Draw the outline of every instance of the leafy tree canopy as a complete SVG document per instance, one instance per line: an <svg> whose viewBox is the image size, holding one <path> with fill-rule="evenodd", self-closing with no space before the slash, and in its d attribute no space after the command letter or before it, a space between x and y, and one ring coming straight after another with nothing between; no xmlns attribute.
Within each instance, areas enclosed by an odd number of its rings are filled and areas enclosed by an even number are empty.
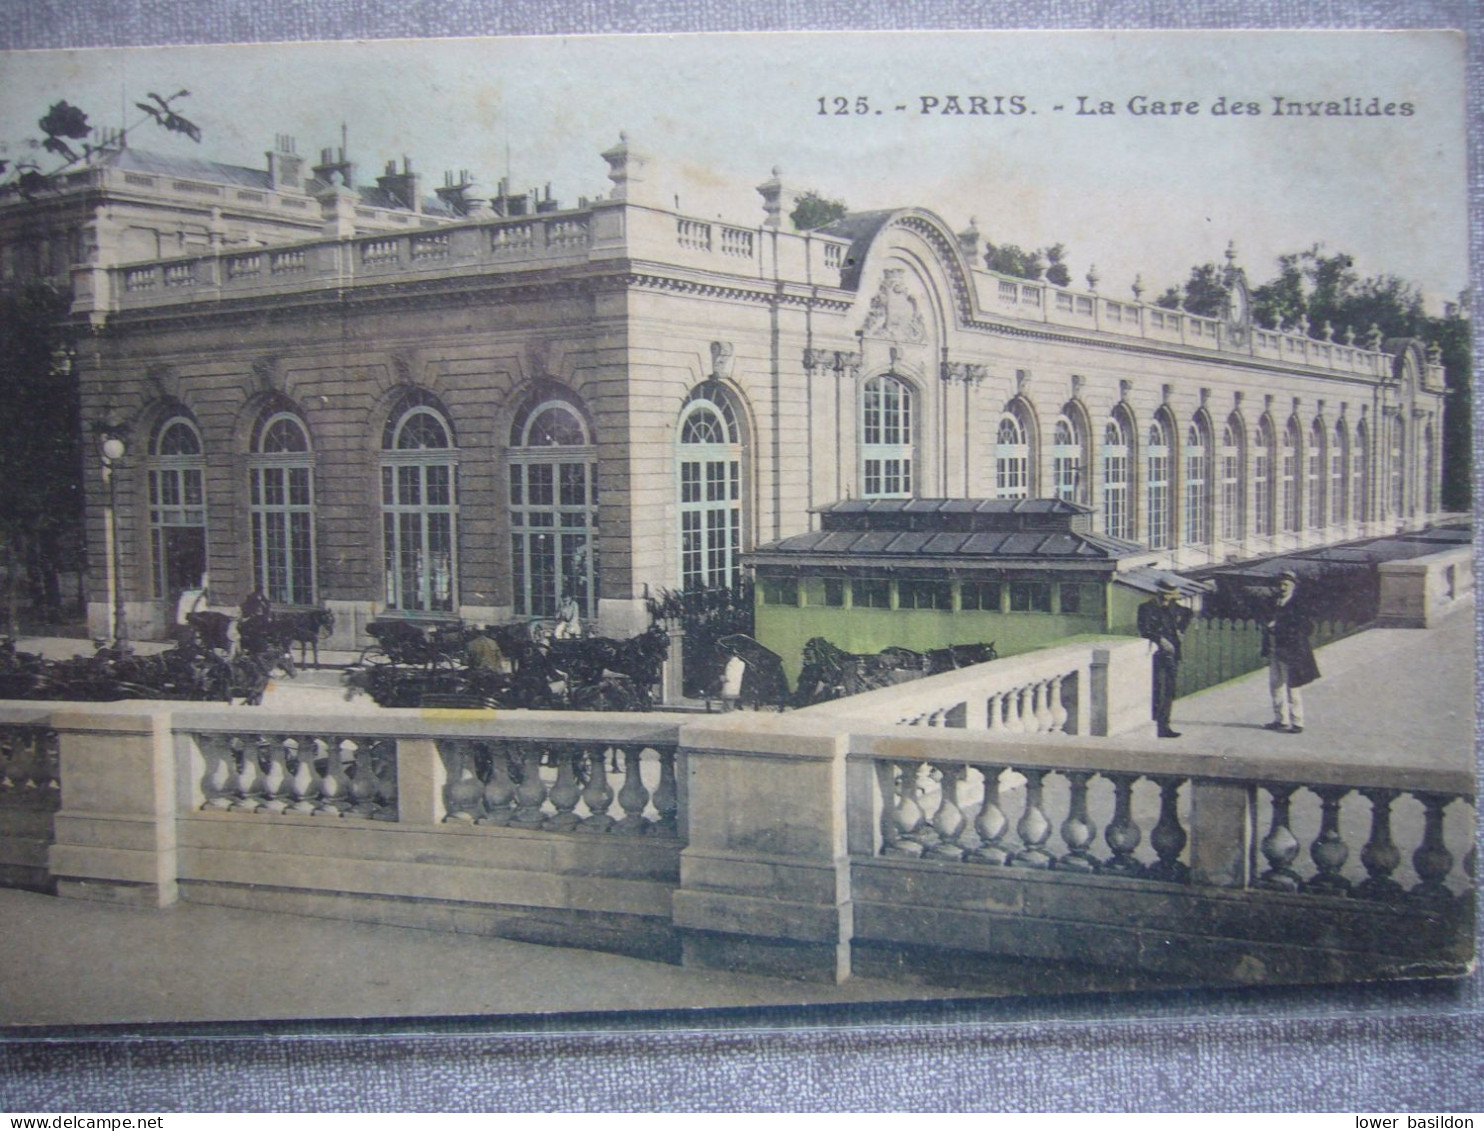
<svg viewBox="0 0 1484 1131"><path fill-rule="evenodd" d="M814 230L828 225L844 217L849 210L843 200L827 198L812 190L808 190L799 197L790 218L796 232Z"/></svg>

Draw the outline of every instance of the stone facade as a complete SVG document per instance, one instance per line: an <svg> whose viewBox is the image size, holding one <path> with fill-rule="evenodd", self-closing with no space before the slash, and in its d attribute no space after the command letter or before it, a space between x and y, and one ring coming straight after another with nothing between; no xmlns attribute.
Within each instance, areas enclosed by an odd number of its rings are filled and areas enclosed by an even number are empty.
<svg viewBox="0 0 1484 1131"><path fill-rule="evenodd" d="M570 596L604 633L625 635L644 627L646 593L736 577L742 552L811 529L812 508L861 497L1060 497L1092 507L1094 530L1148 546L1156 565L1185 569L1421 526L1439 509L1443 370L1419 342L1267 331L1251 324L1241 274L1231 267L1228 317L1216 320L999 275L980 266L978 232L955 233L933 213L915 208L852 215L818 232L790 231L788 190L776 175L762 186L763 220L729 223L679 214L637 150L624 140L605 154L613 191L584 206L366 234L338 231L264 248L226 248L93 270L76 290L85 427L122 429L129 450L117 474L120 569L131 628L164 631L176 592L207 567L214 600L228 608L261 584L281 603L333 606L346 647L369 619L387 612L487 620L550 615ZM104 485L89 476L90 542L102 548ZM93 554L92 619L106 624L104 553Z"/></svg>

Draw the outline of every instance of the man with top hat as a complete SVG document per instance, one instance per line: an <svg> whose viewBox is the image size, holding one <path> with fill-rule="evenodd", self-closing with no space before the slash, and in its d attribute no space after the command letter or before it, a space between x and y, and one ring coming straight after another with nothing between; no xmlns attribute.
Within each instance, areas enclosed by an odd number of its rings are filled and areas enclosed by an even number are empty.
<svg viewBox="0 0 1484 1131"><path fill-rule="evenodd" d="M1181 654L1181 637L1194 615L1190 609L1178 603L1180 589L1167 578L1158 583L1156 596L1140 605L1138 611L1138 628L1140 636L1150 641L1154 647L1153 664L1152 714L1157 726L1157 735L1162 738L1177 738L1181 735L1170 727L1170 719L1176 688L1176 682Z"/></svg>
<svg viewBox="0 0 1484 1131"><path fill-rule="evenodd" d="M1296 573L1285 568L1278 576L1277 591L1264 626L1262 654L1269 662L1269 681L1275 720L1265 725L1266 729L1292 734L1300 734L1304 726L1304 710L1300 688L1316 680L1320 676L1310 640L1314 623L1295 599L1298 583Z"/></svg>

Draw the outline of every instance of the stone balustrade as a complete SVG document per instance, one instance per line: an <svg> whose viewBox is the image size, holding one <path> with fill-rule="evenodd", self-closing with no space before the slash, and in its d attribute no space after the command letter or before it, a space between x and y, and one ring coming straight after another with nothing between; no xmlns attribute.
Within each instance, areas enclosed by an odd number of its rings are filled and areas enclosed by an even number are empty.
<svg viewBox="0 0 1484 1131"><path fill-rule="evenodd" d="M945 714L905 726L899 702L878 692L798 712L703 715L382 710L309 715L150 703L0 706L0 880L88 898L167 904L177 899L504 935L707 965L826 978L912 967L971 977L977 962L1007 958L1082 963L1238 982L1463 969L1471 944L1475 804L1468 772L1181 753L1133 737L1096 739L1094 701L1136 664L1092 641L982 665L882 691L929 690ZM50 799L32 809L46 830L16 826L17 795ZM32 838L29 872L14 855L25 834ZM1135 683L1147 712L1147 663Z"/></svg>
<svg viewBox="0 0 1484 1131"><path fill-rule="evenodd" d="M1380 627L1411 628L1428 628L1444 616L1464 608L1473 609L1474 582L1472 548L1460 547L1414 558L1380 563L1378 567L1379 595L1376 623Z"/></svg>
<svg viewBox="0 0 1484 1131"><path fill-rule="evenodd" d="M975 665L807 708L800 714L836 719L853 728L882 723L981 730L997 739L1019 739L1029 735L1086 734L1108 735L1130 729L1148 722L1148 648L1141 641L1111 639L1060 646Z"/></svg>

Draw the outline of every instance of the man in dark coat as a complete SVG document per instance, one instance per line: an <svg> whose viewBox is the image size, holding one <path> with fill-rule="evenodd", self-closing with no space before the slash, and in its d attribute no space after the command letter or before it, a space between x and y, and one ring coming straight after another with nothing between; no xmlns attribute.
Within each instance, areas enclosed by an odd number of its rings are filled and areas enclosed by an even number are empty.
<svg viewBox="0 0 1484 1131"><path fill-rule="evenodd" d="M1154 644L1152 714L1157 726L1158 737L1175 739L1181 735L1171 728L1170 720L1181 653L1181 637L1192 619L1192 610L1178 603L1179 588L1167 579L1159 581L1157 596L1141 604L1138 610L1138 634Z"/></svg>
<svg viewBox="0 0 1484 1131"><path fill-rule="evenodd" d="M1270 687L1275 721L1266 724L1266 729L1293 734L1301 733L1305 724L1301 688L1320 677L1310 640L1314 624L1296 599L1297 577L1291 570L1285 570L1279 575L1278 590L1265 624L1262 654L1269 662Z"/></svg>

